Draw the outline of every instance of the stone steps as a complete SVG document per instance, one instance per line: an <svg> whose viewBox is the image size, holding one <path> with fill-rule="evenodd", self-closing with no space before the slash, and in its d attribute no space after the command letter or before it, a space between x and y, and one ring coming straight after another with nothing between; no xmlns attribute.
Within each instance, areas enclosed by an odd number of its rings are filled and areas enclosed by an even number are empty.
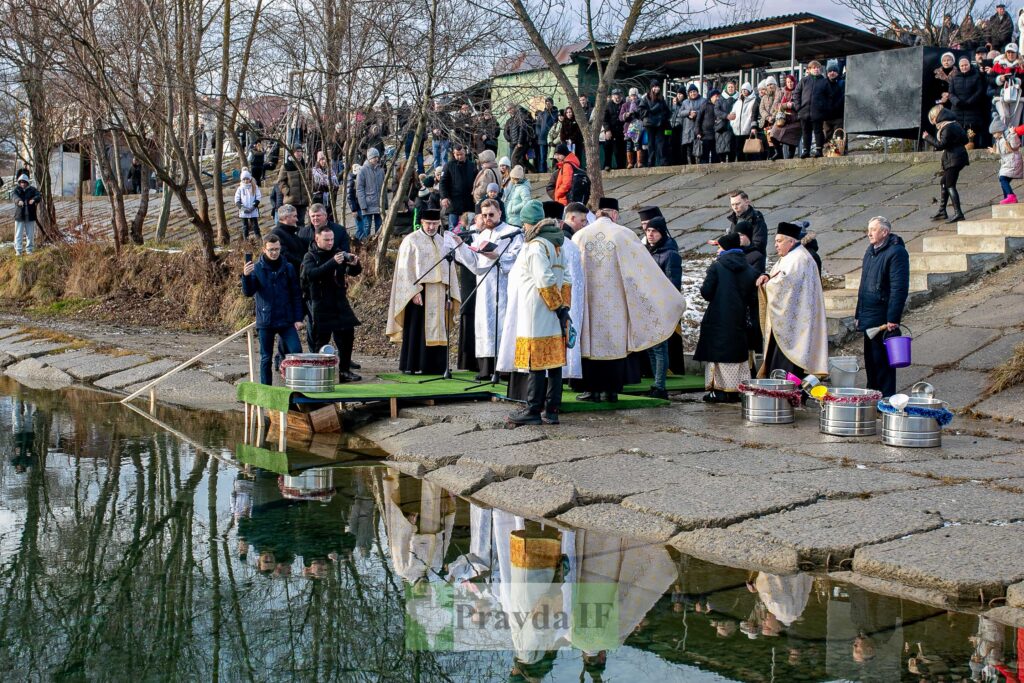
<svg viewBox="0 0 1024 683"><path fill-rule="evenodd" d="M910 252L910 294L907 305L913 307L971 281L980 275L1003 264L1017 252L1024 250L1024 205L996 205L991 208L991 218L957 222L957 233L926 235L921 242L921 252ZM843 289L826 291L825 296L830 342L840 344L853 335L852 323L861 276L858 269L846 275Z"/></svg>

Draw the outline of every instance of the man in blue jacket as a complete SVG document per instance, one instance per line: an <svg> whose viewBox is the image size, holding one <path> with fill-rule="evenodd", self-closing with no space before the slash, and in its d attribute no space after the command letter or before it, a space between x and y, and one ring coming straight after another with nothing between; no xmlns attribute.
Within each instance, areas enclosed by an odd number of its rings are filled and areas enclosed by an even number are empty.
<svg viewBox="0 0 1024 683"><path fill-rule="evenodd" d="M281 258L281 242L276 235L270 234L263 238L262 256L255 262L245 262L241 281L243 294L248 297L255 297L256 325L260 346L260 382L272 386L272 361L275 337L280 337L286 353L301 353L301 345L297 331L302 328L303 308L298 275L294 267L285 259Z"/></svg>
<svg viewBox="0 0 1024 683"><path fill-rule="evenodd" d="M889 364L884 341L887 332L898 331L909 290L909 256L902 239L892 233L891 223L884 217L878 216L869 221L867 234L870 244L863 258L860 284L855 315L855 326L864 333L864 354L868 388L880 391L886 398L896 392L896 371ZM884 325L886 330L870 338L866 331Z"/></svg>

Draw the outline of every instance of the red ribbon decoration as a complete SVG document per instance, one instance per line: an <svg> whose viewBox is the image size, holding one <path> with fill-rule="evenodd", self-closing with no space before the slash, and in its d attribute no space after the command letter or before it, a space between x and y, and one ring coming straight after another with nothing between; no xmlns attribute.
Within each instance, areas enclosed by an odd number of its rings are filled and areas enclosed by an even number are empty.
<svg viewBox="0 0 1024 683"><path fill-rule="evenodd" d="M875 403L883 397L880 391L872 391L867 393L859 395L836 395L828 393L819 400L823 403L832 403L854 405L852 404Z"/></svg>
<svg viewBox="0 0 1024 683"><path fill-rule="evenodd" d="M787 400L793 407L799 407L801 400L801 393L800 389L788 390L770 389L751 385L741 381L738 385L739 392L748 392L756 396Z"/></svg>

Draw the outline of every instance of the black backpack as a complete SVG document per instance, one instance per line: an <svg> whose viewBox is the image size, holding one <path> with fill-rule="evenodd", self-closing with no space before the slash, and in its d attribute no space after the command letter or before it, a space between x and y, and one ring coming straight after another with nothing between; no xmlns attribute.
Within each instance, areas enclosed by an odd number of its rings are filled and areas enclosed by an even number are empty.
<svg viewBox="0 0 1024 683"><path fill-rule="evenodd" d="M584 204L588 204L591 193L591 180L585 171L573 165L572 180L568 196L568 202L578 202Z"/></svg>

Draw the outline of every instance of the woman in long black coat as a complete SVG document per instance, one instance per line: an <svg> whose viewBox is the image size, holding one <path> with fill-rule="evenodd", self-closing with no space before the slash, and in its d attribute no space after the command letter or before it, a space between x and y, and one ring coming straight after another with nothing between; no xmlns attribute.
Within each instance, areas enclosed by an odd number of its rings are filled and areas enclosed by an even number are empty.
<svg viewBox="0 0 1024 683"><path fill-rule="evenodd" d="M943 151L941 162L942 173L940 207L933 220L947 219L947 202L952 200L955 215L946 222L953 223L965 220L961 207L960 197L956 185L961 170L970 164L965 147L968 140L965 130L956 122L954 113L940 105L935 105L928 113L929 122L936 126L936 137L927 132L923 133L922 138L936 149Z"/></svg>
<svg viewBox="0 0 1024 683"><path fill-rule="evenodd" d="M975 135L975 147L987 147L989 115L991 100L987 96L986 77L965 57L960 59L958 66L948 83L949 102L958 124L966 131L973 131Z"/></svg>
<svg viewBox="0 0 1024 683"><path fill-rule="evenodd" d="M708 307L702 320L694 359L705 363L705 385L708 392L703 399L708 402L735 402L739 401L738 383L750 378L748 331L748 311L755 300L757 273L748 263L741 247L738 233L729 233L718 238L719 254L708 270L700 291L703 298L708 301Z"/></svg>

